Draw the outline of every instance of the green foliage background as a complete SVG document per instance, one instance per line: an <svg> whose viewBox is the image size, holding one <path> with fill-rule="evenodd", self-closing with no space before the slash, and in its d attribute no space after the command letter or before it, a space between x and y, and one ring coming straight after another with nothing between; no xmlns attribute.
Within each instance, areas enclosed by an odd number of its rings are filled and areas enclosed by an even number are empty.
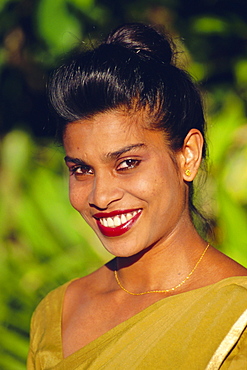
<svg viewBox="0 0 247 370"><path fill-rule="evenodd" d="M246 106L247 88L247 4L245 0L185 0L2 0L0 4L0 72L0 221L0 368L6 370L24 369L28 347L28 336L30 317L36 305L47 292L69 279L89 273L110 258L89 229L69 204L67 193L67 175L63 166L63 149L53 143L54 124L48 114L45 93L45 83L50 71L61 62L64 54L69 52L80 43L93 45L112 28L127 21L141 21L165 26L176 40L180 54L180 63L189 70L199 83L204 94L207 113L209 146L209 172L206 184L198 180L196 199L208 214L214 226L214 245L247 267L247 142Z"/></svg>

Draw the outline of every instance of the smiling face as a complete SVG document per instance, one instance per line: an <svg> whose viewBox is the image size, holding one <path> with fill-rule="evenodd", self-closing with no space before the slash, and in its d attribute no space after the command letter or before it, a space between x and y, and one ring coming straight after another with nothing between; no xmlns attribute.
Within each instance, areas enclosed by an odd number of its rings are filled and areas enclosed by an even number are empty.
<svg viewBox="0 0 247 370"><path fill-rule="evenodd" d="M99 114L89 119L68 124L64 135L65 159L70 172L70 200L72 205L93 229L107 250L115 256L131 256L151 246L161 245L167 241L179 237L182 226L190 220L187 203L187 187L183 179L183 162L181 153L174 154L172 159L168 146L165 142L164 132L145 129L137 115L128 117L123 113L114 111Z"/></svg>

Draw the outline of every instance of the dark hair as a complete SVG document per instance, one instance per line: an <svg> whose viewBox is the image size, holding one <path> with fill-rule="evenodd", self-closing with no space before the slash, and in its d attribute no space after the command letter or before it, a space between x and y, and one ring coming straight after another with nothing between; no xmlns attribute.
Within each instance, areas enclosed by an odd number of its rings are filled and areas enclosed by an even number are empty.
<svg viewBox="0 0 247 370"><path fill-rule="evenodd" d="M91 50L79 53L55 71L50 82L49 91L51 104L60 118L59 123L59 132L62 137L66 124L84 118L88 118L98 113L122 107L137 110L147 109L150 127L164 130L171 148L174 152L182 147L185 138L190 129L195 128L199 130L205 139L205 123L200 93L188 73L176 66L174 46L167 36L147 25L136 23L130 23L119 27L115 30L97 47ZM190 208L195 211L192 201L193 188L191 183L190 188ZM203 158L206 154L206 146L204 143L203 152Z"/></svg>

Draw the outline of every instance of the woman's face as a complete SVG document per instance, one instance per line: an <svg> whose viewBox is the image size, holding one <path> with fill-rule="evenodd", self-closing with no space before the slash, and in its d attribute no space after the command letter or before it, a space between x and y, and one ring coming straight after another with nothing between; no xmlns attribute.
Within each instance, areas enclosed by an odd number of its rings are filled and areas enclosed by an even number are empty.
<svg viewBox="0 0 247 370"><path fill-rule="evenodd" d="M180 227L188 216L186 189L182 173L181 156L178 152L175 156L176 166L170 156L168 147L165 142L164 135L161 131L152 131L143 127L141 120L136 114L130 117L123 113L113 111L96 115L92 118L68 124L64 138L64 145L66 153L66 163L70 172L70 200L72 205L93 229L107 250L115 256L131 256L151 246L159 245L166 241L179 235Z"/></svg>

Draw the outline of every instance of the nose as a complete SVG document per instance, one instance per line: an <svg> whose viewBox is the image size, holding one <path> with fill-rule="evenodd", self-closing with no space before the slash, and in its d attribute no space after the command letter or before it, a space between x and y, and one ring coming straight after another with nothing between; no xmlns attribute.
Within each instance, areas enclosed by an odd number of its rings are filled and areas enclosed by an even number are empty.
<svg viewBox="0 0 247 370"><path fill-rule="evenodd" d="M100 210L106 210L109 206L109 205L122 199L124 193L123 189L119 187L116 179L110 176L95 176L92 188L88 198L89 205Z"/></svg>

